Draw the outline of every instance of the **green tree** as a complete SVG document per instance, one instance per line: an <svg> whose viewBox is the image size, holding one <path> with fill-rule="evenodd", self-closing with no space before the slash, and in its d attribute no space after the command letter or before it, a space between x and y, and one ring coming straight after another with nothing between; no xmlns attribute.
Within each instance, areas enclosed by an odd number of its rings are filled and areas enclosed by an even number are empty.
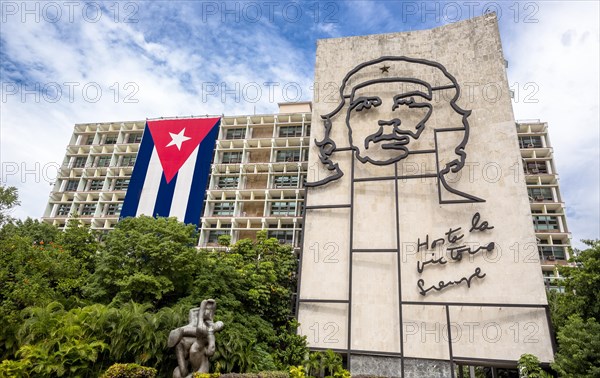
<svg viewBox="0 0 600 378"><path fill-rule="evenodd" d="M519 358L518 365L519 377L526 378L551 378L551 375L542 370L539 359L535 356L531 354L524 354Z"/></svg>
<svg viewBox="0 0 600 378"><path fill-rule="evenodd" d="M227 253L196 250L196 229L171 218L126 218L99 244L89 229L72 220L63 234L36 221L15 223L0 235L0 323L0 357L6 360L0 365L0 376L97 376L115 362L131 362L155 367L161 376L169 376L176 364L174 351L165 347L170 330L186 324L189 308L198 306L203 299L214 298L218 302L216 320L223 320L227 327L217 335L217 352L212 359L214 370L225 372L251 372L283 369L300 364L307 354L306 338L296 335L297 323L292 321L291 298L296 286L296 257L290 247L281 245L261 232L257 241L243 240L230 247Z"/></svg>
<svg viewBox="0 0 600 378"><path fill-rule="evenodd" d="M57 242L74 257L80 260L90 272L94 271L97 254L99 247L98 238L98 234L80 221L77 217L73 217L68 220L66 229L57 237Z"/></svg>
<svg viewBox="0 0 600 378"><path fill-rule="evenodd" d="M277 340L274 352L274 357L279 364L279 368L284 370L288 367L301 365L308 357L308 350L306 336L298 335L297 330L300 324L293 318L287 325L280 328L278 333Z"/></svg>
<svg viewBox="0 0 600 378"><path fill-rule="evenodd" d="M231 241L231 236L229 235L219 235L218 238L218 243L220 246L224 246L226 247L230 245Z"/></svg>
<svg viewBox="0 0 600 378"><path fill-rule="evenodd" d="M57 240L60 235L59 229L52 225L35 220L31 218L28 218L24 220L12 220L3 226L0 232L0 239L5 239L15 235L22 237L30 238L34 244L41 245L48 244Z"/></svg>
<svg viewBox="0 0 600 378"><path fill-rule="evenodd" d="M579 304L575 310L584 318L588 318L592 317L600 322L600 240L582 240L589 248L582 251L577 251L571 261L575 263L577 267L559 267L560 274L565 277L564 281L565 291L568 295L573 297L573 302Z"/></svg>
<svg viewBox="0 0 600 378"><path fill-rule="evenodd" d="M559 347L558 352L555 357L555 363L552 364L552 368L556 370L561 377L585 378L600 377L600 324L593 318L584 320L578 315L572 315L558 333L558 339Z"/></svg>
<svg viewBox="0 0 600 378"><path fill-rule="evenodd" d="M17 334L20 346L15 359L0 367L0 376L18 372L23 376L50 377L63 376L68 377L97 376L111 364L120 361L131 361L156 366L161 372L161 376L167 376L175 365L173 352L165 347L169 332L183 323L185 316L183 307L164 308L155 313L149 310L149 305L130 302L117 307L98 304L66 310L60 302L52 302L45 306L29 307L24 312L25 318Z"/></svg>
<svg viewBox="0 0 600 378"><path fill-rule="evenodd" d="M13 354L17 347L15 339L15 333L22 320L21 311L30 306L43 306L53 301L58 301L64 304L72 305L79 302L80 289L85 283L89 275L78 259L72 257L59 245L52 242L36 244L32 238L14 235L0 239L0 298L0 357L5 358Z"/></svg>
<svg viewBox="0 0 600 378"><path fill-rule="evenodd" d="M213 298L218 302L218 317L225 322L226 327L217 337L217 353L214 360L223 372L240 371L271 370L275 368L286 370L290 364L296 365L302 362L307 352L305 339L295 334L297 325L290 325L292 293L295 289L296 258L291 248L280 244L276 239L267 239L265 231L261 231L255 241L247 239L241 240L229 248L228 252L214 252L202 251L197 259L198 267L192 293L184 302L197 306L202 299Z"/></svg>
<svg viewBox="0 0 600 378"><path fill-rule="evenodd" d="M9 187L0 185L0 226L1 226L12 219L7 213L12 209L20 204L18 197L18 192L16 187Z"/></svg>
<svg viewBox="0 0 600 378"><path fill-rule="evenodd" d="M92 298L105 304L113 300L125 302L131 300L141 303L151 303L155 306L159 307L172 305L180 298L188 294L193 280L193 274L197 267L195 261L198 253L195 248L196 240L195 226L178 222L176 218L156 218L142 216L134 218L127 218L119 222L107 236L98 256L96 267L91 284L86 290Z"/></svg>
<svg viewBox="0 0 600 378"><path fill-rule="evenodd" d="M257 232L257 241L246 239L240 241L231 247L230 251L225 258L229 259L240 272L246 288L245 298L249 311L269 319L278 327L286 325L289 319L291 308L291 298L296 289L297 259L290 245L281 245L276 238L267 238L266 230Z"/></svg>
<svg viewBox="0 0 600 378"><path fill-rule="evenodd" d="M600 240L586 240L582 241L590 248L582 251L575 251L574 256L571 260L575 266L559 266L559 272L563 277L564 293L549 292L548 297L553 324L557 332L558 342L558 351L555 357L555 362L552 366L561 376L570 377L589 377L600 376L600 333Z"/></svg>
<svg viewBox="0 0 600 378"><path fill-rule="evenodd" d="M330 374L328 375L332 375L338 371L342 369L342 357L336 353L331 350L327 350L324 352L322 352L322 362L324 370Z"/></svg>

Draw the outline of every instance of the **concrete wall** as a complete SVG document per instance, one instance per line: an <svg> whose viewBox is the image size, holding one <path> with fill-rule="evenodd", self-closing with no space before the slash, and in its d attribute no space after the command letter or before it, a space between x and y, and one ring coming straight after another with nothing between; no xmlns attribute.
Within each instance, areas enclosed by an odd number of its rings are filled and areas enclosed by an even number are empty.
<svg viewBox="0 0 600 378"><path fill-rule="evenodd" d="M311 102L299 102L295 103L279 103L279 113L282 114L290 113L309 112L311 111Z"/></svg>
<svg viewBox="0 0 600 378"><path fill-rule="evenodd" d="M273 136L273 127L271 126L254 126L252 132L252 138L272 138Z"/></svg>
<svg viewBox="0 0 600 378"><path fill-rule="evenodd" d="M322 40L318 42L315 81L323 93L313 104L313 119L332 113L342 101L339 89L347 73L361 63L387 56L415 58L441 63L460 86L460 97L452 80L437 66L404 59L391 60L369 65L350 77L342 94L346 96L338 113L330 116L332 124L330 136L338 149L353 147L354 151L340 151L328 156L343 172L341 179L307 190L307 206L352 204L352 208L306 210L300 294L299 318L301 333L307 335L310 346L394 355L403 351L406 358L443 360L471 358L516 361L522 353L533 353L545 362L553 360L545 308L546 300L517 140L496 16L490 15L423 31ZM309 181L319 181L331 174L320 162L320 152L314 142L325 138L325 127L315 122L312 128L309 156ZM489 245L491 250L464 254L461 260L451 258L449 249L461 246L473 249ZM478 273L467 287L466 281L421 295L421 291L441 282L457 281ZM383 103L350 110L351 101L378 96ZM470 231L476 213L494 229ZM426 120L418 137L410 136L405 147L412 153L405 156L398 136L417 135L421 120ZM428 264L419 274L416 264L443 257L446 264ZM429 243L444 237L443 246L417 248L429 236ZM443 168L455 161L462 169L442 175ZM394 107L394 96L403 94L413 99L413 106L397 100ZM414 78L439 88L430 92L428 87L404 79ZM396 131L390 126L378 122L401 119ZM396 137L374 142L377 134ZM446 321L450 319L451 356ZM448 242L452 235L463 236L454 243ZM337 303L308 302L312 300L333 300ZM534 305L530 308L509 307L505 305ZM363 86L368 79L380 82ZM392 164L373 164L395 160Z"/></svg>

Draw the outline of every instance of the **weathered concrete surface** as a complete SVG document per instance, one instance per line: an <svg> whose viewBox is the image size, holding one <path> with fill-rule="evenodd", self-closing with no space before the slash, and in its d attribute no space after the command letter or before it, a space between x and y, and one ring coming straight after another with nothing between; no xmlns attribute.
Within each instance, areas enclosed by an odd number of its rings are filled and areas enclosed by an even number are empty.
<svg viewBox="0 0 600 378"><path fill-rule="evenodd" d="M315 85L320 89L313 103L308 181L318 181L332 174L322 163L323 154L314 142L326 139L324 116L331 121L329 137L339 149L328 156L344 174L339 180L307 190L307 205L353 205L349 207L306 210L300 292L300 299L334 300L338 303L300 302L299 310L300 332L307 336L310 346L346 350L404 353L407 358L449 360L449 332L454 356L516 361L522 353L533 353L546 363L552 361L551 339L544 309L506 307L501 304L547 304L532 223L496 16L488 15L430 30L323 40L318 41ZM417 130L420 121L427 119L418 138L411 136L407 145L412 153L392 164L378 165L358 160L367 156L376 161L391 159L401 150L388 143L399 143L399 132L379 144L374 134L394 117L402 121L398 128ZM359 64L387 56L417 58L439 63L455 78L457 86L439 68L407 61L385 61L358 71L340 89L346 75ZM493 248L452 260L448 247L466 246L473 249L494 242ZM419 90L433 95L410 94L423 107L410 109L405 102L393 107L396 96ZM450 188L486 202L442 203L463 198L440 184L442 176ZM470 231L475 212L494 229ZM356 111L355 101L376 96L382 101ZM462 162L462 168L452 174L440 172L453 161ZM431 263L419 273L417 264L444 256L446 263ZM422 288L457 281L441 290L432 289L422 296ZM458 229L455 236L464 235L457 243L449 243L449 229ZM398 176L435 175L431 177L390 179L398 170ZM398 78L416 78L420 82L407 84ZM433 248L429 245L439 237L444 241ZM424 82L441 89L434 91L419 83ZM417 247L428 238L429 247ZM477 271L478 277L465 281Z"/></svg>

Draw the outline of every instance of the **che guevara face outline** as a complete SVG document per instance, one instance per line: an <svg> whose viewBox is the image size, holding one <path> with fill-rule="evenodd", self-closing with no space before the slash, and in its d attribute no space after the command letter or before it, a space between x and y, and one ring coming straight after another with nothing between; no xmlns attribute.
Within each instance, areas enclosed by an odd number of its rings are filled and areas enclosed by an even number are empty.
<svg viewBox="0 0 600 378"><path fill-rule="evenodd" d="M346 115L346 124L348 128L350 144L356 152L356 158L363 163L367 162L377 165L385 165L394 163L407 157L411 151L411 142L418 140L424 131L426 124L433 112L431 86L427 83L418 79L400 78L384 78L359 84L352 88ZM360 129L352 127L352 120L365 113L371 118L372 126ZM384 89L375 91L376 95L368 95L369 90L375 87ZM411 90L396 90L407 84L411 84Z"/></svg>

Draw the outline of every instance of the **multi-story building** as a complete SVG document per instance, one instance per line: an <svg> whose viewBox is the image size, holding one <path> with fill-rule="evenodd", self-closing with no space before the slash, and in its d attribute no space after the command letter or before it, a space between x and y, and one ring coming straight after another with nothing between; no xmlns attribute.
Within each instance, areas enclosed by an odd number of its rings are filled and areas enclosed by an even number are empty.
<svg viewBox="0 0 600 378"><path fill-rule="evenodd" d="M111 230L117 223L135 162L145 124L145 120L130 122L82 124L75 125L74 131L66 150L66 154L52 190L43 220L60 228L64 227L69 215L78 214L82 222L97 230Z"/></svg>
<svg viewBox="0 0 600 378"><path fill-rule="evenodd" d="M223 116L214 154L211 176L207 190L200 230L199 247L216 246L219 235L230 235L232 242L245 238L253 238L258 230L266 229L269 236L299 248L301 239L304 198L304 181L307 175L308 150L311 121L311 103L280 104L279 114L232 116ZM117 224L146 121L126 122L76 125L44 215L44 220L63 229L69 216L77 213L82 221L97 230L108 231ZM524 164L525 176L542 269L548 286L553 288L560 278L555 268L568 260L569 234L565 217L565 205L561 195L546 123L535 120L517 122L519 143Z"/></svg>
<svg viewBox="0 0 600 378"><path fill-rule="evenodd" d="M303 183L307 168L307 150L309 143L311 108L311 102L280 104L279 114L232 116L223 116L215 150L210 181L206 193L204 211L201 224L199 246L216 246L218 235L229 234L234 242L242 238L253 238L258 230L267 229L269 236L297 246L300 238L304 194ZM81 221L93 229L105 232L113 228L118 221L121 209L132 173L146 121L76 124L67 148L64 160L51 193L43 220L63 229L69 216L77 213Z"/></svg>
<svg viewBox="0 0 600 378"><path fill-rule="evenodd" d="M199 243L201 247L215 245L219 235L230 235L232 241L247 238L254 238L258 230L267 229L269 237L274 237L283 242L299 247L304 199L303 183L306 178L311 117L311 104L306 102L293 104L280 104L279 114L230 117L224 117L221 122L221 131L216 145L210 182L206 196Z"/></svg>
<svg viewBox="0 0 600 378"><path fill-rule="evenodd" d="M548 133L548 124L537 120L526 120L517 122L517 128L519 143L525 174L525 180L530 202L533 223L537 239L539 256L546 285L551 288L557 288L557 280L561 279L556 268L557 266L566 264L569 258L570 234L567 226L565 214L565 204L562 198L559 187L558 176L553 158L553 152Z"/></svg>

